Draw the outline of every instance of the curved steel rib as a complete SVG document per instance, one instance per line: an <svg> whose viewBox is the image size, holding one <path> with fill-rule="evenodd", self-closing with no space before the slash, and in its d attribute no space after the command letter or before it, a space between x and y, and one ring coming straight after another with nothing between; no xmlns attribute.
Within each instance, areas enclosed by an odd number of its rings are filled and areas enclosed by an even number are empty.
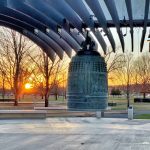
<svg viewBox="0 0 150 150"><path fill-rule="evenodd" d="M49 46L48 44L47 44L42 40L36 36L32 33L15 24L2 20L0 20L0 25L10 28L26 36L27 37L35 43L45 51L52 61L56 60L55 59L55 55L56 56L54 52Z"/></svg>
<svg viewBox="0 0 150 150"><path fill-rule="evenodd" d="M117 31L121 44L123 51L123 53L125 48L124 44L124 40L122 32L120 29L120 23L119 18L115 4L114 0L104 0L105 3L109 11L114 23L116 27Z"/></svg>
<svg viewBox="0 0 150 150"><path fill-rule="evenodd" d="M132 10L131 0L125 0L128 14L129 18L130 28L131 37L132 51L132 53L134 49L134 45L133 34L133 23Z"/></svg>
<svg viewBox="0 0 150 150"><path fill-rule="evenodd" d="M99 23L103 29L107 36L111 44L113 50L115 53L115 49L116 47L115 42L111 32L107 26L107 21L104 14L100 4L98 1L99 0L91 0L93 1L89 0L85 0L88 5L94 13L95 15L95 17L97 17Z"/></svg>
<svg viewBox="0 0 150 150"><path fill-rule="evenodd" d="M77 12L77 13L82 19L85 23L86 25L92 29L93 33L102 47L102 48L104 52L105 53L106 53L107 47L105 42L99 31L100 30L97 30L95 31L94 21L85 5L83 2L83 0L75 0L77 1L71 0L66 0L66 1L75 12Z"/></svg>
<svg viewBox="0 0 150 150"><path fill-rule="evenodd" d="M20 20L13 18L12 17L1 14L0 15L0 19L6 22L9 22L13 24L16 24L25 30L27 30L31 32L33 35L34 33L34 27L26 23L20 21ZM50 49L51 47L51 52L52 50L56 52L61 59L62 59L63 53L56 49L55 50L53 49L57 47L54 47L54 44L52 49L52 45L50 45L49 41L47 41L46 37L45 39L46 34L45 36L41 36L39 33L38 35L34 35L38 37L37 38L41 39L43 41L48 45L49 45ZM38 43L37 44L38 46Z"/></svg>
<svg viewBox="0 0 150 150"><path fill-rule="evenodd" d="M144 44L145 37L146 33L146 29L148 20L148 16L149 10L150 0L146 0L145 5L145 10L144 23L142 34L140 46L140 51L142 52Z"/></svg>

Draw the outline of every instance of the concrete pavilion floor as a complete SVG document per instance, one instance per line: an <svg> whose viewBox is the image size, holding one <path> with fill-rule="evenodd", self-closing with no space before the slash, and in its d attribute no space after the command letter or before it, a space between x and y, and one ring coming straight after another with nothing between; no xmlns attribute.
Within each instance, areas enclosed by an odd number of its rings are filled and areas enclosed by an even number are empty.
<svg viewBox="0 0 150 150"><path fill-rule="evenodd" d="M72 118L51 118L43 119L35 120L37 119L31 120L0 120L0 149L3 150L145 150L150 150L150 120L134 120L130 121L126 119L114 119L104 118L100 119L94 118L81 118L76 117Z"/></svg>

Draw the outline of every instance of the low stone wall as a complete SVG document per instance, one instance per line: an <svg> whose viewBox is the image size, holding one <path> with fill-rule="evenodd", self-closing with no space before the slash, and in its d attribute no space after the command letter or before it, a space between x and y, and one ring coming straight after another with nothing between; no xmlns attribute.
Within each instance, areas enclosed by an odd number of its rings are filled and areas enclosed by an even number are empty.
<svg viewBox="0 0 150 150"><path fill-rule="evenodd" d="M141 102L150 103L150 98L134 98L134 102L137 103Z"/></svg>

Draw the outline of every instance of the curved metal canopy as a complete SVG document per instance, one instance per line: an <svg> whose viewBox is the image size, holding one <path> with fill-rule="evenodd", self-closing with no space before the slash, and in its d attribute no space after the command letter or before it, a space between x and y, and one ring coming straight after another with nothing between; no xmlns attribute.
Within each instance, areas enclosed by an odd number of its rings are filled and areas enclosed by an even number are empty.
<svg viewBox="0 0 150 150"><path fill-rule="evenodd" d="M142 52L146 31L146 27L150 25L150 22L148 17L149 13L149 6L150 0L144 0L144 7L143 18L137 19L134 16L133 5L137 5L136 4L135 0L120 0L125 3L125 5L127 14L125 14L124 19L120 17L120 11L123 11L116 4L117 0L0 0L0 25L2 25L13 29L23 34L28 37L38 45L49 55L53 61L55 57L55 52L62 60L64 51L70 58L72 50L77 51L81 49L81 43L85 40L85 36L84 32L86 28L90 28L93 34L99 43L103 50L105 54L107 50L107 45L104 37L100 29L101 27L109 41L111 45L114 52L115 52L116 44L112 33L109 29L113 27L116 28L120 41L123 50L124 52L125 47L124 40L124 36L122 32L122 27L130 27L131 39L131 48L133 52L134 46L133 39L134 37L133 30L135 26L143 27L143 30L141 40L141 46L140 48Z"/></svg>

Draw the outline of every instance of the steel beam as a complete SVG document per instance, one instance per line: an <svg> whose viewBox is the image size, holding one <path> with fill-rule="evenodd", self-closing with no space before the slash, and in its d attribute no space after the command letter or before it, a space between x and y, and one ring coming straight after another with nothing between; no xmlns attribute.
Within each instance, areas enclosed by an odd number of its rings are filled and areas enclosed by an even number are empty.
<svg viewBox="0 0 150 150"><path fill-rule="evenodd" d="M94 30L95 26L93 18L89 12L87 8L83 2L83 0L75 0L77 1L71 0L65 0L70 6L81 18L87 26L91 28L93 33L97 39L102 48L104 52L105 53L106 53L107 47L106 43L101 35L102 34L98 31L100 30L95 30L95 28Z"/></svg>
<svg viewBox="0 0 150 150"><path fill-rule="evenodd" d="M49 45L39 38L29 31L28 31L17 25L3 20L0 20L0 25L3 26L10 28L20 33L21 34L22 34L27 37L35 43L44 50L45 54L46 52L47 54L53 62L55 60L55 56L56 56L54 51L49 47Z"/></svg>
<svg viewBox="0 0 150 150"><path fill-rule="evenodd" d="M75 11L74 12L72 8L71 10L71 6L70 8L69 5L63 0L54 0L56 1L51 0L47 0L49 4L50 5L54 8L59 12L63 14L63 16L65 16L67 20L69 20L70 23L82 33L82 22L78 15L77 15Z"/></svg>
<svg viewBox="0 0 150 150"><path fill-rule="evenodd" d="M58 50L58 45L51 39L44 34L44 32L42 35L42 32L38 31L39 33L34 36L36 36L40 39L42 40L49 45L50 48L51 46L51 50L55 51L60 58L61 60L63 56L63 50L59 48ZM23 22L21 22L21 21L11 17L1 14L0 15L0 19L5 21L6 23L6 21L12 23L12 24L16 24L21 27L25 30L27 30L33 34L34 34L34 29L36 29L32 26Z"/></svg>
<svg viewBox="0 0 150 150"><path fill-rule="evenodd" d="M58 24L50 18L46 16L41 14L40 11L38 11L32 7L22 3L22 1L12 0L14 1L10 0L9 5L9 7L16 10L16 12L17 10L19 15L20 13L19 19L24 20L29 23L33 24L35 27L44 32L46 32L46 28L49 28L56 33L59 37L61 36L62 39L67 40L67 42L72 48L72 49L77 50L81 49L80 48L79 44L74 40L72 39L73 37L68 35L68 33L64 31L60 33L60 36L59 35L57 32L57 26ZM66 50L65 50L68 55L70 55L68 51ZM21 15L24 15L24 17L21 17ZM59 41L60 40L56 41L59 42ZM70 43L73 42L75 43ZM18 16L17 14L16 16ZM63 28L62 30L64 30ZM68 38L69 37L71 38Z"/></svg>
<svg viewBox="0 0 150 150"><path fill-rule="evenodd" d="M56 1L48 0L47 1L47 2L50 6L54 8L66 18L63 19L67 19L65 20L69 21L70 24L75 27L74 32L78 34L74 34L72 33L71 32L72 36L78 35L79 44L81 45L81 44L85 39L82 33L82 21L81 19L73 9L63 0L59 1L61 0L54 0Z"/></svg>
<svg viewBox="0 0 150 150"><path fill-rule="evenodd" d="M125 0L128 14L129 18L130 29L131 37L132 53L134 49L134 43L133 36L134 38L133 33L133 20L132 11L132 7L131 0Z"/></svg>
<svg viewBox="0 0 150 150"><path fill-rule="evenodd" d="M57 9L55 9L50 5L49 4L46 0L44 4L43 1L44 0L26 0L26 3L25 4L31 5L33 7L39 11L41 11L39 12L45 15L49 18L50 18L62 26L62 27L67 33L68 34L71 36L69 37L75 39L75 40L79 45L81 44L83 40L83 36L82 36L78 34L79 31L76 32L78 33L74 32L70 32L70 29L69 22L63 14L57 11ZM81 47L78 49L79 50ZM61 32L60 34L62 34Z"/></svg>
<svg viewBox="0 0 150 150"><path fill-rule="evenodd" d="M146 33L146 30L148 19L149 8L150 0L146 0L145 5L145 11L144 20L144 24L142 34L140 46L140 51L142 52L144 44L145 37Z"/></svg>
<svg viewBox="0 0 150 150"><path fill-rule="evenodd" d="M107 21L105 17L104 12L103 12L99 2L96 0L91 0L93 1L89 0L85 0L88 5L94 13L98 20L98 23L97 27L102 27L110 42L113 50L115 53L115 49L116 47L115 42L111 32L108 27L107 25Z"/></svg>
<svg viewBox="0 0 150 150"><path fill-rule="evenodd" d="M104 0L105 3L108 9L113 20L116 27L117 31L121 44L123 51L123 53L125 48L124 44L124 40L122 32L120 28L120 23L119 18L115 4L114 0Z"/></svg>

